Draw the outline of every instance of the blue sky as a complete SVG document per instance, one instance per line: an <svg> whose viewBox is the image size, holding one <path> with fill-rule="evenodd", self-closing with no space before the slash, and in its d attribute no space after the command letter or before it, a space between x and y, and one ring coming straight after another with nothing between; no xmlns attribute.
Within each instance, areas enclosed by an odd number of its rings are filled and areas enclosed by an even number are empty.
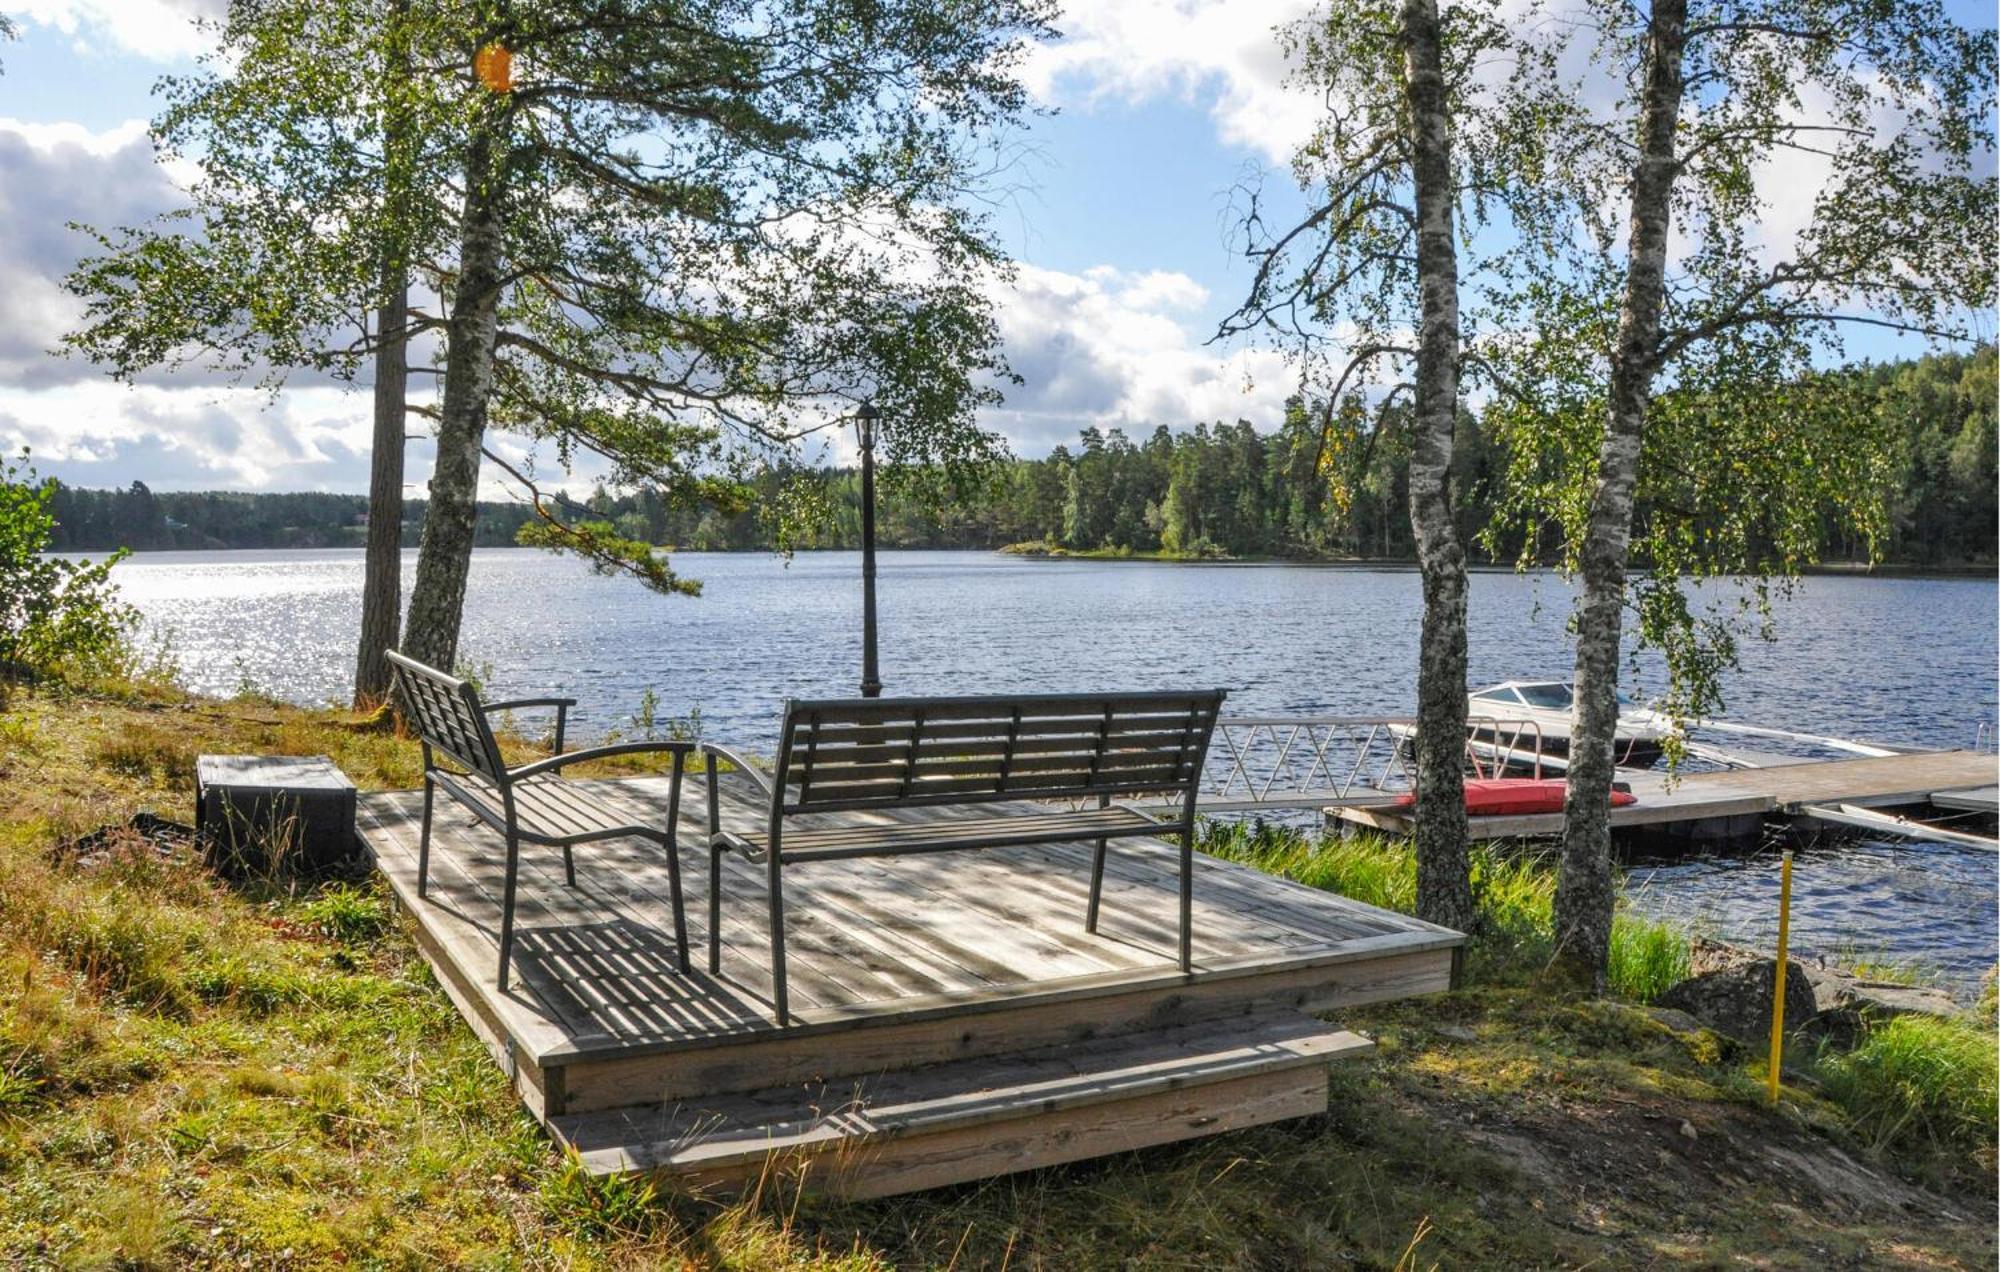
<svg viewBox="0 0 2000 1272"><path fill-rule="evenodd" d="M987 420L1025 454L1040 454L1090 424L1138 429L1241 416L1268 427L1293 380L1281 357L1267 349L1204 343L1244 288L1247 271L1229 250L1231 188L1262 173L1270 191L1290 189L1282 159L1310 122L1310 102L1287 90L1272 28L1306 8L1300 0L1102 0L1076 5L1061 24L1067 38L1032 57L1026 76L1038 99L1058 112L1035 122L1015 193L995 218L1002 240L1021 268L997 306L1009 356L1030 380ZM220 8L220 0L0 0L24 36L0 50L0 447L32 444L41 470L80 485L124 484L138 477L162 488L363 489L366 480L366 397L327 387L296 388L279 400L195 377L116 387L85 365L45 354L76 312L54 283L82 245L60 228L70 218L102 224L142 218L173 196L154 166L139 125L154 109L150 89L158 76L189 69L201 43L188 15ZM1951 0L1962 21L1991 26L1991 7ZM412 453L412 479L420 483L429 458L420 445ZM1890 352L1881 342L1854 342L1856 354Z"/></svg>

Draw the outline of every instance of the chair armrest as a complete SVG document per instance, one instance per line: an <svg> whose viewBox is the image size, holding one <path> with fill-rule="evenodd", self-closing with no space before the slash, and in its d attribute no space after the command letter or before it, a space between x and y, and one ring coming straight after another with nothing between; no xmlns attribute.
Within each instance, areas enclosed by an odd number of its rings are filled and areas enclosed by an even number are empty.
<svg viewBox="0 0 2000 1272"><path fill-rule="evenodd" d="M693 752L697 745L688 741L649 741L604 746L556 755L506 771L509 780L516 780L555 770L570 764L630 754L657 752L673 753L684 756Z"/></svg>
<svg viewBox="0 0 2000 1272"><path fill-rule="evenodd" d="M717 759L723 760L752 780L767 797L773 794L774 788L770 778L761 767L739 752L719 744L704 742L698 745L700 753L705 757L710 771L714 772L714 764Z"/></svg>
<svg viewBox="0 0 2000 1272"><path fill-rule="evenodd" d="M568 709L576 705L577 699L570 697L542 697L517 699L481 704L482 713L488 713L519 708L551 706L557 711L552 750L553 755L562 755L565 746L566 718Z"/></svg>
<svg viewBox="0 0 2000 1272"><path fill-rule="evenodd" d="M481 703L481 711L490 712L536 706L555 706L563 709L576 705L578 699L571 697L545 697L543 698L528 698L494 702Z"/></svg>

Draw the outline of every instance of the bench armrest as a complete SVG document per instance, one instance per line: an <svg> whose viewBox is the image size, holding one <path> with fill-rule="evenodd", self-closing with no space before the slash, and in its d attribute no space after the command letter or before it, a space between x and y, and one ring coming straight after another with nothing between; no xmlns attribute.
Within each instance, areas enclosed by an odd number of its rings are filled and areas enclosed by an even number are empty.
<svg viewBox="0 0 2000 1272"><path fill-rule="evenodd" d="M769 776L760 766L738 751L715 743L704 742L698 745L700 753L705 757L709 770L713 772L716 759L720 759L746 775L767 797L775 792Z"/></svg>
<svg viewBox="0 0 2000 1272"><path fill-rule="evenodd" d="M664 752L685 756L695 751L695 744L687 741L648 741L603 746L557 755L508 770L507 775L510 780L516 780L555 770L571 764L630 754Z"/></svg>

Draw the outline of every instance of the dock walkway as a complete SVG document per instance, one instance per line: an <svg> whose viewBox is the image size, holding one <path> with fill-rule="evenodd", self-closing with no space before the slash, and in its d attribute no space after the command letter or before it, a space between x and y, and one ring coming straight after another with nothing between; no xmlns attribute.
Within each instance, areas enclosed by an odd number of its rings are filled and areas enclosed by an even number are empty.
<svg viewBox="0 0 2000 1272"><path fill-rule="evenodd" d="M2000 771L2000 759L1990 752L1938 751L1824 761L1801 761L1754 768L1683 774L1675 782L1664 772L1620 770L1620 779L1630 781L1638 802L1611 810L1610 823L1614 829L1714 823L1728 825L1758 820L1769 814L1797 814L1816 804L1883 806L1926 801L1938 793L1992 785ZM1562 833L1562 813L1471 817L1471 834L1476 839L1545 837ZM1407 809L1385 805L1336 809L1336 816L1347 823L1406 834L1412 822Z"/></svg>

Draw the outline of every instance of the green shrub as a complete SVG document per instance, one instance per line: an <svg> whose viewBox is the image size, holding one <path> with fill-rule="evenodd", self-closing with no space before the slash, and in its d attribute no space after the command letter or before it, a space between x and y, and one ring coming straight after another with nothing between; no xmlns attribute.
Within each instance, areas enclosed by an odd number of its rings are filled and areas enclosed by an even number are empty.
<svg viewBox="0 0 2000 1272"><path fill-rule="evenodd" d="M1817 1066L1827 1096L1846 1111L1856 1130L1876 1148L1895 1147L1991 1154L2000 1109L2000 1061L1996 1060L1995 1038L1988 1031L1963 1021L1907 1014L1871 1027L1854 1051L1825 1053Z"/></svg>
<svg viewBox="0 0 2000 1272"><path fill-rule="evenodd" d="M0 459L0 684L9 672L59 676L116 674L128 669L131 638L137 627L137 610L119 601L109 571L122 554L94 563L72 561L48 554L55 525L51 509L54 484L37 480L24 451L19 461Z"/></svg>

